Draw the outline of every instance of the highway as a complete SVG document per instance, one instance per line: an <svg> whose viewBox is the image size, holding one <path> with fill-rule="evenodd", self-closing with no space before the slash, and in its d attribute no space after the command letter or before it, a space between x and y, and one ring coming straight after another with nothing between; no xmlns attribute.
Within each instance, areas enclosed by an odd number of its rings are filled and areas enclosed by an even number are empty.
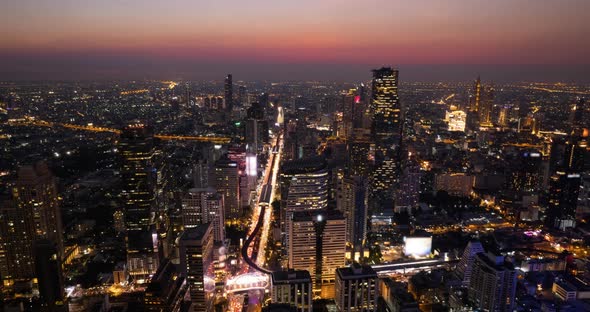
<svg viewBox="0 0 590 312"><path fill-rule="evenodd" d="M23 125L30 126L47 127L51 128L56 127L60 127L68 129L93 132L106 133L120 134L122 130L89 125L84 126L72 124L50 122L38 119L35 117L26 116L23 120L9 120L9 124L16 126ZM188 136L164 134L155 134L154 137L163 140L185 140L203 142L209 142L217 144L226 144L231 142L231 138L227 137L203 136Z"/></svg>
<svg viewBox="0 0 590 312"><path fill-rule="evenodd" d="M272 208L270 205L274 197L274 192L276 184L281 152L281 134L279 134L273 147L272 150L278 145L278 153L271 153L271 158L266 170L260 194L256 205L258 218L256 223L242 247L241 253L244 260L251 268L266 274L270 274L272 272L263 268L266 244L268 237L271 215L272 217ZM248 253L252 244L258 237L258 246L250 256ZM252 259L254 254L256 254L256 260ZM258 235L262 228L261 236Z"/></svg>

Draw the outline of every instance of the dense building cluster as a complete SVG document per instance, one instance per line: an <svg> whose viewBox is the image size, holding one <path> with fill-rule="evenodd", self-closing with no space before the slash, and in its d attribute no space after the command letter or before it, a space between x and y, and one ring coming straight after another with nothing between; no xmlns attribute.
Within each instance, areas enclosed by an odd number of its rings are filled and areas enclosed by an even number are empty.
<svg viewBox="0 0 590 312"><path fill-rule="evenodd" d="M403 82L403 73L388 66L373 70L371 78L355 83L235 81L230 73L220 82L143 81L103 83L0 83L0 286L2 311L410 311L590 311L590 164L588 150L590 110L584 97L590 94L590 87L571 84L531 83L493 84L480 79L465 83Z"/></svg>

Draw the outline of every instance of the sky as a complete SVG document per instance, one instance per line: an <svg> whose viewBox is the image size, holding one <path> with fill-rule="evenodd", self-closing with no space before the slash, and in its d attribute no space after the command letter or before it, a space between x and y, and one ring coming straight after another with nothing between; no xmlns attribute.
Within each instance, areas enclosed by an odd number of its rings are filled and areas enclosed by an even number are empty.
<svg viewBox="0 0 590 312"><path fill-rule="evenodd" d="M0 80L31 79L156 79L161 78L214 79L232 71L236 80L243 79L337 79L356 80L366 78L371 67L390 65L406 70L407 77L418 80L441 79L465 79L478 73L511 80L590 80L587 70L590 66L590 1L586 0L346 0L111 0L91 1L69 0L1 0L0 5Z"/></svg>

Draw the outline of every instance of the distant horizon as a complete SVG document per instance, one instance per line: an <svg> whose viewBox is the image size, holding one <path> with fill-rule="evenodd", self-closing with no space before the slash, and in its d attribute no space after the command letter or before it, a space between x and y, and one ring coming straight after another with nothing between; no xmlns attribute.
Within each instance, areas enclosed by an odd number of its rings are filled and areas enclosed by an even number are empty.
<svg viewBox="0 0 590 312"><path fill-rule="evenodd" d="M12 71L3 66L0 70L0 82L89 82L171 80L202 82L223 81L226 74L232 74L235 82L241 81L250 82L273 82L306 81L356 83L368 81L371 77L371 70L384 66L390 66L400 70L400 82L469 82L480 76L483 81L499 83L534 82L590 84L590 65L518 65L512 64L484 65L468 64L464 65L452 64L403 64L399 65L391 64L245 64L183 64L151 65L147 70L138 70L137 61L126 64L125 62L116 62L104 64L84 64L83 70L70 67L62 61L54 63L52 67L41 70L33 62L28 66ZM149 62L143 64L148 67Z"/></svg>

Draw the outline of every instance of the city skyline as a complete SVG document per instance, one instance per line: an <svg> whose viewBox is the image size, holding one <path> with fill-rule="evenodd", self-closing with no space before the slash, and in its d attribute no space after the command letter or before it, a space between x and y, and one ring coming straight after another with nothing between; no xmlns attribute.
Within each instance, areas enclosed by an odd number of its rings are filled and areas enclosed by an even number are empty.
<svg viewBox="0 0 590 312"><path fill-rule="evenodd" d="M457 80L464 80L478 73L496 80L589 80L583 74L590 65L585 57L590 51L590 43L584 39L589 35L588 27L583 27L590 8L590 3L580 0L558 1L470 1L468 6L464 1L421 1L417 3L378 0L361 3L350 1L295 2L281 3L260 0L252 2L211 2L177 1L170 3L127 1L123 2L107 1L88 3L61 0L48 2L23 1L0 4L0 68L1 80L46 79L58 80L95 79L214 79L219 72L233 72L237 79L272 79L293 80L302 79L339 80L345 73L366 76L363 69L385 65L399 65L408 75L405 80L441 80L437 72L449 67ZM468 65L469 73L462 73L458 65ZM539 76L542 71L548 71L548 75Z"/></svg>

